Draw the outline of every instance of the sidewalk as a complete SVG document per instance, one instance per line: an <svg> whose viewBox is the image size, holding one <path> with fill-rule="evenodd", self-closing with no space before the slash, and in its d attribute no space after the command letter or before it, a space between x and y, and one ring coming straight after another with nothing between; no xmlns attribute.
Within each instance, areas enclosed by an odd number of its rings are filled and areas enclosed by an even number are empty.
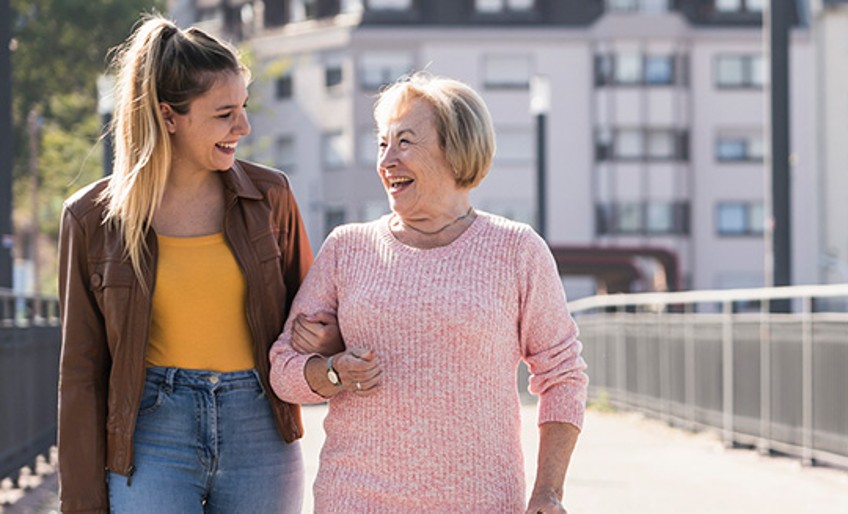
<svg viewBox="0 0 848 514"><path fill-rule="evenodd" d="M571 514L622 514L639 513L662 514L848 514L848 471L824 468L806 468L791 459L762 456L753 451L725 449L717 438L709 434L691 434L630 413L607 413L588 411L584 429L573 458L566 486L566 504ZM318 454L323 438L321 423L326 411L325 406L308 406L303 409L307 434L302 443L308 484L312 483L317 470ZM45 478L44 484L13 505L0 510L4 514L46 514L56 511L56 475ZM537 435L534 419L536 406L524 406L522 412L524 423L524 447L529 489L534 475ZM305 513L312 512L311 487L306 494Z"/></svg>

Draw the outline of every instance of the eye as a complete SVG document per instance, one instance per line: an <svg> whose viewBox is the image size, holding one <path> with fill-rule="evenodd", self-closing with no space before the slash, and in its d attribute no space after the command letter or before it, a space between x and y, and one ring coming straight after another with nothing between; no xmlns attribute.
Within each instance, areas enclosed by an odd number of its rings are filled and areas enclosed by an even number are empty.
<svg viewBox="0 0 848 514"><path fill-rule="evenodd" d="M216 118L221 119L227 119L232 116L232 112L228 112L220 115L217 115Z"/></svg>
<svg viewBox="0 0 848 514"><path fill-rule="evenodd" d="M407 146L412 143L411 142L410 140L405 138L401 138L398 143L402 146Z"/></svg>

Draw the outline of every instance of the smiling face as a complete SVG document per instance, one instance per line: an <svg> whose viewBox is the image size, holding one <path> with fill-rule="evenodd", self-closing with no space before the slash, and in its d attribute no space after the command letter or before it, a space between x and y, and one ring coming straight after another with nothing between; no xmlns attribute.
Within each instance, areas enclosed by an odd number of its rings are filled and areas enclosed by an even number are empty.
<svg viewBox="0 0 848 514"><path fill-rule="evenodd" d="M170 105L164 103L160 104L168 131L171 135L172 151L172 168L190 171L204 171L227 170L234 164L235 150L240 138L250 133L250 126L246 115L247 87L245 79L241 74L233 72L222 72L209 90L192 101L186 114L180 114L173 110Z"/></svg>
<svg viewBox="0 0 848 514"><path fill-rule="evenodd" d="M467 202L468 191L457 186L455 177L440 145L434 110L428 102L420 98L414 98L406 105L396 110L389 119L379 121L379 147L378 170L383 186L387 193L391 209L405 221L429 221L455 217Z"/></svg>

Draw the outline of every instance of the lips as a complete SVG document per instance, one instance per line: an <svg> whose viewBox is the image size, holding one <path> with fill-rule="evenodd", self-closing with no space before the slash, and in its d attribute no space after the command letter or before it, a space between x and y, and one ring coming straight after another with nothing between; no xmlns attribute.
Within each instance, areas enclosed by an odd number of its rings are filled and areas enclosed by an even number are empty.
<svg viewBox="0 0 848 514"><path fill-rule="evenodd" d="M229 155L234 154L237 146L237 142L232 143L219 143L215 145L219 150Z"/></svg>
<svg viewBox="0 0 848 514"><path fill-rule="evenodd" d="M387 180L389 186L388 189L392 193L400 192L414 182L414 179L407 177L388 177Z"/></svg>

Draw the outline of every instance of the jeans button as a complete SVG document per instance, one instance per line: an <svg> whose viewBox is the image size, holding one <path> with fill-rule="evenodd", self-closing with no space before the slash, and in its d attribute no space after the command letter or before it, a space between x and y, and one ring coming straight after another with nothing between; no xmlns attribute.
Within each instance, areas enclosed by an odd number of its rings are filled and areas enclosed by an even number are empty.
<svg viewBox="0 0 848 514"><path fill-rule="evenodd" d="M208 377L208 381L213 385L218 384L219 380L219 379L218 375L211 375Z"/></svg>

